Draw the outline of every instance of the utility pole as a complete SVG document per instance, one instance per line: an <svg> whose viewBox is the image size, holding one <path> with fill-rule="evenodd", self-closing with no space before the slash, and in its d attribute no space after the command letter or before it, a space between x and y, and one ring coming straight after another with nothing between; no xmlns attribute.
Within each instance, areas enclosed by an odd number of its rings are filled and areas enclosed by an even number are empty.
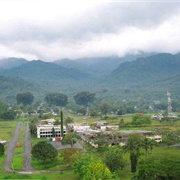
<svg viewBox="0 0 180 180"><path fill-rule="evenodd" d="M64 136L63 131L64 133L63 126L63 112L61 110L61 138Z"/></svg>

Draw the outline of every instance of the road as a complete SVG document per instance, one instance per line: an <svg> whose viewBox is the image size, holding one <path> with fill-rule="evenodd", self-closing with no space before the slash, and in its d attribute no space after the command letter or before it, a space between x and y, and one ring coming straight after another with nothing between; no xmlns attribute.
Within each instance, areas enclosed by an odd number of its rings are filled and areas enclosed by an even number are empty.
<svg viewBox="0 0 180 180"><path fill-rule="evenodd" d="M24 144L24 154L23 167L23 171L32 171L33 169L31 165L31 143L29 131L29 123L27 122L25 127L25 131Z"/></svg>
<svg viewBox="0 0 180 180"><path fill-rule="evenodd" d="M31 174L32 172L36 172L31 165L31 142L29 130L29 124L30 123L26 122L25 127L24 145L24 153L21 155L24 157L23 162L23 170L21 171L16 171L17 173L26 174ZM12 166L12 162L14 154L14 149L15 151L16 144L18 141L18 137L21 129L22 123L18 122L16 125L16 128L13 136L8 145L6 153L6 157L4 165L4 171L7 172L15 172ZM62 142L50 142L52 145L58 149L68 148L71 146L69 145L64 146L60 143ZM77 142L77 143L72 146L78 148L83 149L83 146L80 144L82 143ZM38 170L37 172L39 172Z"/></svg>
<svg viewBox="0 0 180 180"><path fill-rule="evenodd" d="M16 128L13 136L8 145L6 153L6 157L4 166L4 170L7 172L13 172L12 167L12 162L14 154L15 146L16 148L16 143L18 142L18 138L21 127L21 123L19 121L16 125Z"/></svg>

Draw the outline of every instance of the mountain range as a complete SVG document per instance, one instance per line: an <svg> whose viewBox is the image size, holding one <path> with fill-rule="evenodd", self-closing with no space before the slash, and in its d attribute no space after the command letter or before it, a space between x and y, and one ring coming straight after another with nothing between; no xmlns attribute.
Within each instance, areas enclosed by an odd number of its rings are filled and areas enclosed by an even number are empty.
<svg viewBox="0 0 180 180"><path fill-rule="evenodd" d="M28 61L22 58L9 58L0 60L0 87L1 97L15 96L19 92L32 91L36 96L40 97L49 92L60 92L72 96L78 92L85 91L95 92L99 98L106 100L108 98L117 102L123 99L137 100L137 97L146 98L153 100L154 99L165 95L166 91L172 92L176 100L180 101L180 54L159 53L149 54L142 53L144 54L130 55L120 58L115 56L109 57L101 57L85 58L73 60L68 59L56 60L52 62L46 62L39 60Z"/></svg>

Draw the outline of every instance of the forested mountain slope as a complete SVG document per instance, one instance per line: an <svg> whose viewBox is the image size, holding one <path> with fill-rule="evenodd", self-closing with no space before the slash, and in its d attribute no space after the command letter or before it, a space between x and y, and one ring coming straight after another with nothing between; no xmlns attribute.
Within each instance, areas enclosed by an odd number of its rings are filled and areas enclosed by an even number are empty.
<svg viewBox="0 0 180 180"><path fill-rule="evenodd" d="M13 76L17 76L24 79L33 81L38 82L50 81L51 82L56 82L60 80L79 80L84 78L88 75L74 69L69 69L62 67L50 62L45 62L38 60L36 61L31 61L27 63L17 67L13 68L9 70L6 70L1 73L4 75Z"/></svg>
<svg viewBox="0 0 180 180"><path fill-rule="evenodd" d="M0 92L1 96L0 99L2 99L6 98L8 100L15 100L17 94L20 93L29 92L33 93L36 97L44 97L40 95L42 95L46 93L46 90L42 88L42 87L37 84L28 82L28 81L21 79L17 77L10 77L2 76L1 74L0 79Z"/></svg>
<svg viewBox="0 0 180 180"><path fill-rule="evenodd" d="M109 99L112 101L118 101L123 98L131 100L137 100L137 97L152 99L157 98L164 94L168 91L172 92L177 99L180 99L180 54L176 54L174 55L166 53L162 53L144 57L139 57L134 60L129 56L128 62L122 62L122 59L116 57L80 59L76 61L65 59L65 60L50 62L44 62L39 60L35 61L23 61L23 64L17 64L18 66L8 69L0 71L2 81L0 85L0 91L2 94L7 96L5 89L11 94L23 91L32 91L38 95L36 96L41 96L47 92L60 92L72 96L78 92L87 91L94 92L97 96L103 100Z"/></svg>
<svg viewBox="0 0 180 180"><path fill-rule="evenodd" d="M112 72L109 77L111 80L115 80L119 82L120 83L134 84L147 84L155 82L169 78L180 74L180 58L178 55L174 55L165 53L161 54L158 54L144 58L137 58L135 61L122 63L119 67Z"/></svg>

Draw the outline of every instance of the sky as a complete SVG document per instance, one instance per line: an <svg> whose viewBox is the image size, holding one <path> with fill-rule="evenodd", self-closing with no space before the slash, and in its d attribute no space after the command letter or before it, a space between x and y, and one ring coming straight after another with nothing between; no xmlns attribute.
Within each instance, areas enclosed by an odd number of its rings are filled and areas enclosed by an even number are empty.
<svg viewBox="0 0 180 180"><path fill-rule="evenodd" d="M112 1L114 0L68 0L0 0L0 58L13 57L21 57L29 60L40 59L46 61L51 61L66 58L74 59L86 57L96 57L117 56L121 57L129 53L135 54L141 51L146 52L165 52L174 54L180 52L180 2L177 1L149 0L140 1L136 0Z"/></svg>

